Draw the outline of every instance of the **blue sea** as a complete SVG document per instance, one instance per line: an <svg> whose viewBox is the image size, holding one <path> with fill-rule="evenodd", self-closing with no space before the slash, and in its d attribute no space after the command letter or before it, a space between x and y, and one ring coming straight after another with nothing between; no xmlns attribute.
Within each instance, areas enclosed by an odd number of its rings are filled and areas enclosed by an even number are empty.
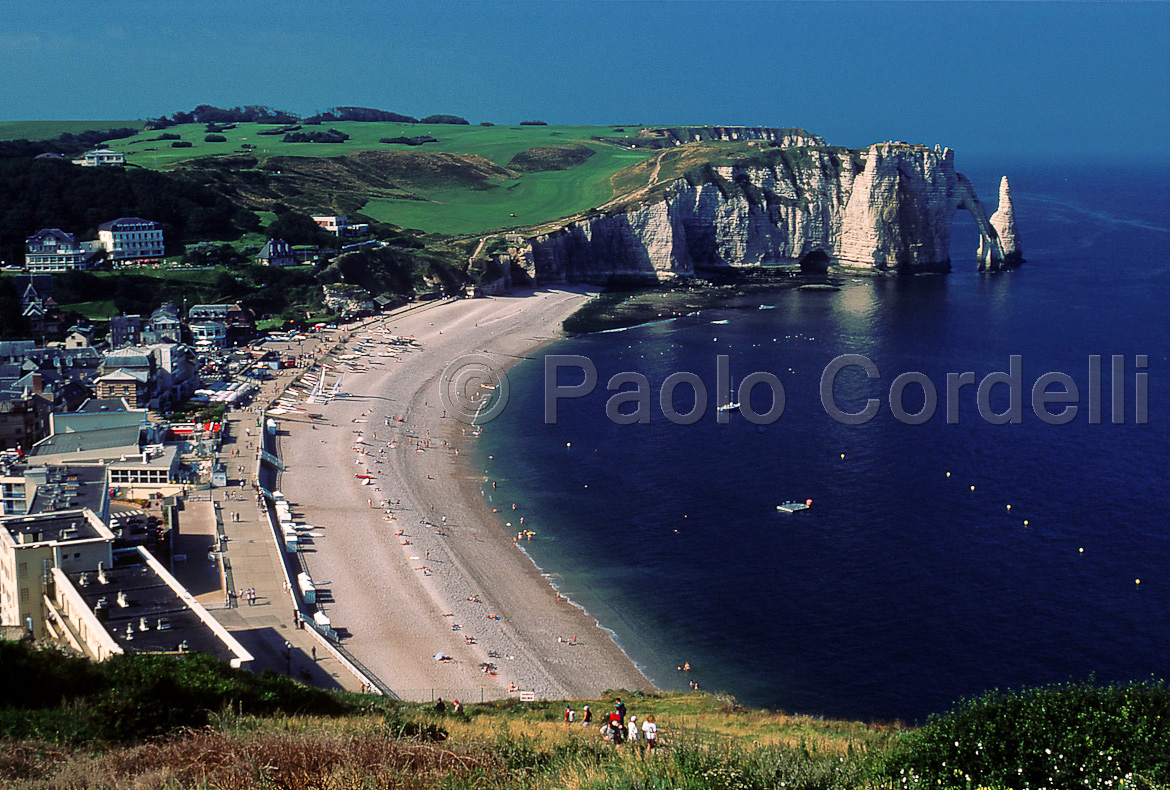
<svg viewBox="0 0 1170 790"><path fill-rule="evenodd" d="M845 279L839 292L781 292L732 309L707 310L678 320L563 340L510 371L512 398L501 416L486 426L478 448L496 503L514 503L536 536L525 548L565 595L588 609L660 688L725 691L747 705L862 720L921 720L983 690L1093 678L1108 681L1170 676L1170 210L1167 166L959 161L992 212L1001 173L1010 176L1025 265L1007 274L982 275L975 272L977 232L969 214L956 214L951 275L898 279ZM756 425L737 413L724 425L716 420L716 356L727 355L733 383L754 372L772 373L784 387L785 412L772 424ZM958 391L957 420L947 421L947 374L1008 372L1011 355L1020 356L1022 421L998 426L981 417L971 385ZM559 401L556 425L546 424L543 399L545 354L583 354L595 363L600 382L593 395ZM652 385L651 424L617 425L606 417L607 381L618 372L640 372ZM665 377L677 372L696 373L712 399L704 418L689 426L671 423L658 406ZM879 379L849 367L836 380L835 401L843 411L859 412L870 397L880 400L879 414L863 425L842 425L822 407L819 384L826 365L841 354L863 354L878 367ZM1065 425L1047 425L1031 409L1033 383L1048 372L1065 373L1079 387L1079 413ZM903 373L922 373L938 391L938 412L922 425L903 424L887 403L892 381ZM1090 356L1101 355L1100 425L1090 421ZM734 396L761 414L770 407L770 390L761 386ZM923 387L912 382L902 393L907 413L923 407ZM1011 406L1007 384L990 387L990 407L999 413ZM780 514L777 503L810 499L806 512ZM673 398L679 412L689 409L690 390L682 385ZM1143 386L1148 389L1148 424L1139 424ZM1125 419L1113 425L1114 387ZM1123 372L1114 383L1112 355L1120 355ZM562 384L581 379L568 369Z"/></svg>

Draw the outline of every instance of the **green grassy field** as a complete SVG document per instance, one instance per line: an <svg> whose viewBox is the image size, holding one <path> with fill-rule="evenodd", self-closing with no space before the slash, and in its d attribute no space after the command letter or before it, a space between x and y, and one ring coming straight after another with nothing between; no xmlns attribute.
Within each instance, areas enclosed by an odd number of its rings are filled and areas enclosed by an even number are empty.
<svg viewBox="0 0 1170 790"><path fill-rule="evenodd" d="M74 312L82 315L91 320L100 320L107 319L120 314L113 299L108 299L64 304L60 305L61 309L67 312Z"/></svg>
<svg viewBox="0 0 1170 790"><path fill-rule="evenodd" d="M22 139L37 140L54 138L66 132L75 134L85 131L127 127L142 128L146 122L140 120L71 120L67 121L0 121L0 140L9 140Z"/></svg>
<svg viewBox="0 0 1170 790"><path fill-rule="evenodd" d="M363 209L364 213L378 220L432 232L456 235L471 234L520 225L533 225L586 210L606 202L614 195L610 180L614 173L645 158L647 154L622 151L611 146L593 144L595 154L584 163L569 170L525 174L489 190L436 190L426 195L429 201L395 200L370 200Z"/></svg>
<svg viewBox="0 0 1170 790"><path fill-rule="evenodd" d="M582 144L594 149L594 155L580 165L564 171L526 173L488 189L451 189L438 185L411 190L424 200L371 200L361 211L377 220L436 233L473 234L504 227L535 224L582 211L605 202L613 196L612 175L651 156L654 152L632 151L615 144L595 142L591 137L635 135L636 129L616 133L613 126L483 126L346 122L303 127L305 131L323 131L332 127L351 136L346 143L283 143L281 135L260 135L256 132L275 126L247 123L222 132L226 143L204 143L207 132L202 124L179 125L164 131L193 144L190 148L171 148L171 141L155 139L161 132L151 131L111 143L111 147L126 153L128 163L148 168L168 169L183 161L210 156L247 153L262 161L275 156L338 157L360 151L394 151L422 154L434 152L479 156L505 168L514 155L533 147ZM379 143L380 138L413 137L423 135L435 137L439 141L418 146ZM256 145L255 149L245 151L243 144Z"/></svg>
<svg viewBox="0 0 1170 790"><path fill-rule="evenodd" d="M591 136L608 136L633 135L636 130L616 134L611 126L501 126L485 127L470 125L341 122L316 126L304 126L302 132L325 131L332 128L350 135L350 139L342 143L284 143L281 135L258 135L259 131L280 128L269 124L243 123L221 133L228 141L220 143L204 143L207 133L203 124L178 125L162 131L145 131L136 136L115 141L110 146L126 153L128 162L151 168L166 168L178 162L198 157L239 152L241 143L257 146L249 152L262 160L271 156L306 156L319 157L338 156L361 150L393 150L438 151L479 155L504 166L513 155L530 147L588 141ZM422 135L435 137L439 141L418 146L380 144L379 138L412 137ZM179 135L182 141L191 142L192 148L171 148L172 140L156 140L163 133Z"/></svg>

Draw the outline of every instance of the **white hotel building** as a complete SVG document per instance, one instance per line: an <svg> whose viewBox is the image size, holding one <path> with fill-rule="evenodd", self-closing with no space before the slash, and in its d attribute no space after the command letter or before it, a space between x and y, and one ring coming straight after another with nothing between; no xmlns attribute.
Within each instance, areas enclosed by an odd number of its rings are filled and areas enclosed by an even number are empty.
<svg viewBox="0 0 1170 790"><path fill-rule="evenodd" d="M124 217L100 225L98 235L101 246L107 251L109 259L113 261L130 261L162 258L164 254L164 243L162 227L160 223L136 217Z"/></svg>

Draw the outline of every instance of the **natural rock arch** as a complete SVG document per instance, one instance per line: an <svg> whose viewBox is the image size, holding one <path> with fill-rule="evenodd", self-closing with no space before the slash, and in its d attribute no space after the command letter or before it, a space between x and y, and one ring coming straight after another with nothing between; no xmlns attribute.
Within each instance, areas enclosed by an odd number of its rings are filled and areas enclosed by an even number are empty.
<svg viewBox="0 0 1170 790"><path fill-rule="evenodd" d="M985 209L979 200L970 181L963 174L957 174L956 192L957 202L955 210L965 209L974 217L980 233L980 238L977 254L980 271L989 269L995 271L1003 267L1004 256L998 233L991 223Z"/></svg>

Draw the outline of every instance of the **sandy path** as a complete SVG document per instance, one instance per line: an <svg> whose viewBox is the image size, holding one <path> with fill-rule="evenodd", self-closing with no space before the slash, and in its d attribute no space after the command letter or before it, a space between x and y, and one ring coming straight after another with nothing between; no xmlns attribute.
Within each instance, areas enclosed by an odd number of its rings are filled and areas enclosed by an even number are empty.
<svg viewBox="0 0 1170 790"><path fill-rule="evenodd" d="M390 346L371 343L359 363L366 370L346 373L343 389L351 395L311 409L325 417L317 427L291 420L282 422L281 454L288 467L279 485L316 536L305 557L315 582L327 590L324 607L349 650L403 698L459 697L498 696L512 686L545 697L594 697L607 688L653 688L590 616L558 597L527 557L512 544L513 531L505 528L499 515L493 515L482 497L483 471L472 466L463 424L446 414L439 393L440 373L454 359L466 353L484 353L504 366L558 336L560 322L589 297L584 290L551 290L515 297L453 301L413 310L379 322L396 334L414 336L423 348L403 353L400 361L378 355ZM495 677L481 671L485 661L499 668ZM454 660L441 662L432 657L441 652ZM373 475L368 485L355 474Z"/></svg>

